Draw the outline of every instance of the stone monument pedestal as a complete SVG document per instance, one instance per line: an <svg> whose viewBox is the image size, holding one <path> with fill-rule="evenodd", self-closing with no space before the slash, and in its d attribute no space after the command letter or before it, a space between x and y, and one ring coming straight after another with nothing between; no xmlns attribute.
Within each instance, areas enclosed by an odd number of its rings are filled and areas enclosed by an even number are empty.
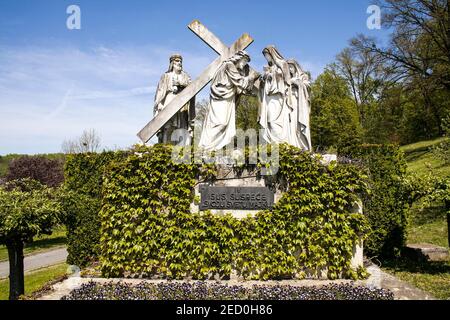
<svg viewBox="0 0 450 320"><path fill-rule="evenodd" d="M271 182L271 176L258 176L247 170L238 173L234 166L222 164L218 166L217 178L213 181L207 182L199 182L195 187L195 195L198 200L191 204L191 212L199 212L209 210L211 213L219 215L231 214L235 219L243 219L247 217L253 217L262 210L269 209L281 199L283 192L274 186ZM353 256L351 260L351 267L355 270L363 266L363 241L361 237L354 245L353 250ZM362 213L363 208L360 202L353 205L352 212L357 213ZM322 163L326 165L332 161L336 161L335 157L331 157ZM326 279L327 270L323 270L320 279ZM258 207L252 210L243 208L245 205ZM265 200L271 206L266 206L260 203ZM244 197L238 197L244 193ZM256 205L259 201L260 206ZM265 194L266 198L262 198ZM272 197L270 199L270 192Z"/></svg>
<svg viewBox="0 0 450 320"><path fill-rule="evenodd" d="M238 220L249 216L254 217L257 212L268 209L280 199L282 195L281 191L272 188L265 177L257 176L245 170L238 175L232 166L220 165L217 177L213 182L199 182L195 188L195 197L201 201L195 202L191 204L191 212L196 212L209 210L214 214L224 215L229 213Z"/></svg>

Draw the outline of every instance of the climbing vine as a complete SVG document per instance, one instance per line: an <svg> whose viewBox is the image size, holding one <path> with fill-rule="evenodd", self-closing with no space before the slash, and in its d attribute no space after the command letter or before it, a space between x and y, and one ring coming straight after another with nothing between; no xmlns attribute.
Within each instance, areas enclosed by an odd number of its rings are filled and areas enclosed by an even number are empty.
<svg viewBox="0 0 450 320"><path fill-rule="evenodd" d="M296 148L285 145L280 146L280 166L275 180L275 187L284 190L282 198L271 209L257 213L254 218L250 217L239 220L229 215L214 215L209 212L192 213L190 207L195 198L194 187L198 181L214 178L214 166L194 163L174 163L171 159L172 147L167 145L156 145L152 147L137 146L127 157L115 159L107 166L102 189L103 200L100 215L100 261L103 274L108 277L135 276L159 276L176 279L184 278L205 279L217 276L228 278L234 269L239 275L249 279L277 279L317 275L325 269L330 279L341 277L357 278L358 274L350 265L354 243L367 232L367 222L363 215L350 212L359 195L366 192L365 176L355 166L340 164L322 165L318 159ZM260 166L252 166L252 170L260 171Z"/></svg>

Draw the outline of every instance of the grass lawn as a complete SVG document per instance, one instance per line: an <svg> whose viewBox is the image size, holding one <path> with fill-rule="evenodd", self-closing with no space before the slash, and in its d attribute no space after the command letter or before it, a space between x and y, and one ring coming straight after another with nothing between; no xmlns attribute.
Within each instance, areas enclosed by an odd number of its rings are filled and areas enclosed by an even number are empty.
<svg viewBox="0 0 450 320"><path fill-rule="evenodd" d="M417 203L411 208L410 215L410 224L408 230L408 243L428 243L448 247L447 230L447 224L445 210L443 204L436 204L432 207L421 209ZM432 146L444 141L445 137L428 141L423 141L401 147L407 161L408 167L408 172L420 174L424 175L430 173L436 176L445 177L450 177L450 165L446 164L438 159L436 159L431 151Z"/></svg>
<svg viewBox="0 0 450 320"><path fill-rule="evenodd" d="M424 141L408 145L402 146L400 149L404 152L406 161L408 162L408 166L407 171L416 173L421 174L426 174L430 172L439 176L450 176L450 165L445 165L444 161L441 161L434 156L430 150L433 146L445 140L447 138L439 138L434 140Z"/></svg>
<svg viewBox="0 0 450 320"><path fill-rule="evenodd" d="M421 210L416 205L411 208L410 215L410 223L408 229L408 236L407 243L427 243L449 248L448 247L448 237L447 222L445 208L442 206L436 206L425 208Z"/></svg>
<svg viewBox="0 0 450 320"><path fill-rule="evenodd" d="M25 274L25 295L30 295L34 292L40 289L48 282L55 279L65 275L68 267L68 265L64 263L53 266L36 270ZM0 280L0 300L8 300L9 294L9 279Z"/></svg>
<svg viewBox="0 0 450 320"><path fill-rule="evenodd" d="M384 264L383 269L388 272L409 283L421 289L429 292L435 297L439 299L450 299L450 262L418 262L402 258ZM410 212L410 223L408 229L408 243L428 243L448 248L448 235L446 213L443 204L436 203L431 207L420 209L419 204L414 204ZM450 165L446 165L440 160L435 158L430 150L432 146L443 141L443 137L435 140L419 142L401 147L404 152L408 165L408 172L420 174L427 174L431 172L434 175L442 177L450 177Z"/></svg>
<svg viewBox="0 0 450 320"><path fill-rule="evenodd" d="M400 279L410 283L418 288L419 288L432 294L435 298L442 299L450 299L450 262L424 262L420 263L404 258L385 264L383 269L396 276Z"/></svg>
<svg viewBox="0 0 450 320"><path fill-rule="evenodd" d="M39 237L36 237L32 243L25 246L24 251L24 255L27 255L40 252L47 250L52 249L66 245L66 230L64 226L59 226L61 227L56 227L51 235L43 235ZM0 261L8 260L8 254L7 249L4 245L0 245Z"/></svg>

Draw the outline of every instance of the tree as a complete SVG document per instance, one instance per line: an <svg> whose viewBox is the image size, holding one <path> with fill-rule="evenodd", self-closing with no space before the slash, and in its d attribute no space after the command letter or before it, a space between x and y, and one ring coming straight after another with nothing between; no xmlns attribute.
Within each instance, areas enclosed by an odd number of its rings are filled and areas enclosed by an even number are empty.
<svg viewBox="0 0 450 320"><path fill-rule="evenodd" d="M194 125L194 127L199 129L201 131L208 109L208 104L209 104L208 100L204 99L203 99L197 102L196 103L195 110L196 108L196 115Z"/></svg>
<svg viewBox="0 0 450 320"><path fill-rule="evenodd" d="M371 144L399 144L403 142L407 139L406 129L411 125L412 119L407 116L409 110L417 109L417 105L413 103L410 94L407 93L401 83L390 83L385 85L383 89L367 110L367 119L364 130L364 142ZM418 136L418 132L411 130L411 134L407 137ZM423 123L419 124L423 127Z"/></svg>
<svg viewBox="0 0 450 320"><path fill-rule="evenodd" d="M334 72L331 68L327 68L316 80L312 85L311 94L311 123L312 143L318 150L337 149L341 149L356 144L360 143L362 132L357 107L351 96L349 89L345 80Z"/></svg>
<svg viewBox="0 0 450 320"><path fill-rule="evenodd" d="M100 146L101 144L101 140L99 134L93 128L88 130L84 130L81 136L74 140L67 140L63 141L62 146L62 151L67 154L80 153L90 152L93 153L99 151Z"/></svg>
<svg viewBox="0 0 450 320"><path fill-rule="evenodd" d="M363 127L367 127L367 122L370 121L369 112L370 108L376 100L376 96L380 94L390 75L384 68L382 61L378 55L366 50L362 51L352 47L348 47L338 54L336 58L336 62L330 65L334 72L346 80L348 86L351 90L352 97L358 109L360 122Z"/></svg>
<svg viewBox="0 0 450 320"><path fill-rule="evenodd" d="M63 159L50 159L44 156L20 156L20 157L13 159L9 165L6 177L6 181L18 180L19 179L30 178L50 187L58 187L63 183L64 179L63 165L64 163Z"/></svg>
<svg viewBox="0 0 450 320"><path fill-rule="evenodd" d="M448 242L450 246L450 177L441 177L429 172L428 175L422 175L412 174L408 175L406 179L402 180L404 192L409 198L408 204L411 205L418 200L421 200L418 207L421 209L437 204L442 204L446 213L448 229Z"/></svg>
<svg viewBox="0 0 450 320"><path fill-rule="evenodd" d="M447 165L449 165L450 163L450 115L448 115L443 121L443 125L446 139L434 147L432 150L434 156L442 161Z"/></svg>
<svg viewBox="0 0 450 320"><path fill-rule="evenodd" d="M397 67L398 71L408 75L414 74L422 76L450 89L450 15L448 0L378 0L383 12L383 26L393 29L389 46L385 48L379 47L373 39L360 36L354 40L359 46L379 55Z"/></svg>
<svg viewBox="0 0 450 320"><path fill-rule="evenodd" d="M258 119L258 115L260 104L257 97L253 96L241 95L239 99L236 110L236 127L245 131L249 129L255 129L257 133L260 126L259 127Z"/></svg>
<svg viewBox="0 0 450 320"><path fill-rule="evenodd" d="M414 91L420 94L425 114L430 114L437 127L437 134L442 135L442 125L441 120L447 109L434 101L436 92L443 90L448 92L450 88L450 17L449 0L380 0L379 3L384 13L383 20L384 26L393 30L389 43L386 47L380 47L375 39L360 35L352 40L352 46L362 52L367 52L378 56L397 75L397 79L402 81L409 92Z"/></svg>
<svg viewBox="0 0 450 320"><path fill-rule="evenodd" d="M258 119L258 114L260 105L257 97L253 96L241 95L237 103L236 112L236 127L245 131L249 129L255 129L257 133L259 128ZM203 128L203 123L208 111L209 103L207 100L204 99L196 103L196 115L194 131L197 141L200 139L200 135Z"/></svg>
<svg viewBox="0 0 450 320"><path fill-rule="evenodd" d="M9 277L10 281L10 286L9 299L14 300L24 293L24 283L23 252L24 244L32 241L34 237L43 234L51 234L53 225L57 222L60 210L60 206L53 190L43 185L36 181L28 179L23 179L10 182L0 187L0 243L6 245L8 250L10 273Z"/></svg>

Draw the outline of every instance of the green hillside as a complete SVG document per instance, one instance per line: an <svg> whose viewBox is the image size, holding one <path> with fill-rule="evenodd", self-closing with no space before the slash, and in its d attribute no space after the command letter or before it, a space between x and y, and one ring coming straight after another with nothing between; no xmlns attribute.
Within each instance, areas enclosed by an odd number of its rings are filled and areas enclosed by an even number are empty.
<svg viewBox="0 0 450 320"><path fill-rule="evenodd" d="M442 203L437 203L430 207L423 209L419 209L419 202L411 208L411 218L408 233L408 243L429 243L441 246L448 247L446 212ZM404 152L408 165L408 172L413 172L419 174L426 174L431 173L435 176L446 177L450 177L450 165L446 164L435 157L431 151L433 146L443 141L443 138L427 141L423 141L401 147Z"/></svg>
<svg viewBox="0 0 450 320"><path fill-rule="evenodd" d="M450 299L450 261L444 262L420 262L403 257L384 263L383 269L388 272L409 283L423 290L430 292L435 298L442 299ZM408 243L429 243L444 247L448 247L446 211L443 203L436 203L421 210L420 203L415 203L411 209L410 214L410 221L408 229ZM423 141L401 147L405 154L408 164L408 172L426 175L431 172L434 176L447 177L450 175L450 166L435 158L431 148L443 140L442 138L428 141Z"/></svg>
<svg viewBox="0 0 450 320"><path fill-rule="evenodd" d="M426 174L431 171L434 174L443 177L450 176L450 165L445 165L445 163L435 158L430 149L437 144L445 140L447 138L440 138L438 139L418 142L413 144L406 145L401 147L401 150L405 153L405 157L408 163L408 171L417 173L422 174Z"/></svg>

